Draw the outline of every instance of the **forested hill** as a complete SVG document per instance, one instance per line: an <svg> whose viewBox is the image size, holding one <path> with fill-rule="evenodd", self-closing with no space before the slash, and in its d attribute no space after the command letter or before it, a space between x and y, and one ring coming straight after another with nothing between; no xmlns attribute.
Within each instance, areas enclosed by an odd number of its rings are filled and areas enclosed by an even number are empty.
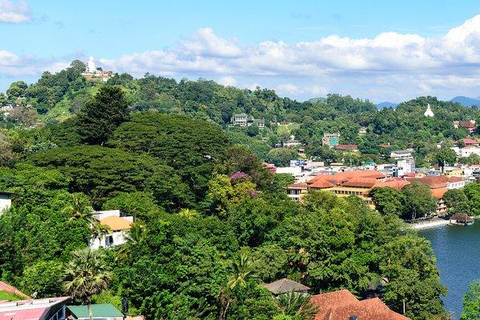
<svg viewBox="0 0 480 320"><path fill-rule="evenodd" d="M75 303L111 303L120 308L122 296L129 299L131 315L143 315L148 319L310 319L315 310L308 303L309 296L293 296L292 300L276 299L260 284L288 277L310 287L313 294L347 288L360 298L379 293L388 307L400 312L406 302L407 316L414 320L441 319L445 315L441 296L447 292L440 282L433 252L428 241L420 237L399 219L400 212L382 215L357 197L337 198L334 194L320 192L307 195L303 204L287 198L284 187L293 181L290 176L272 174L262 166L262 156L282 163L288 159L283 152L297 152L286 148L272 148L273 144L293 133L309 146L308 152L319 155L328 151L317 146L322 131L341 130L344 142L359 139L362 148L371 148L366 157L376 157L374 140L392 138L400 144L411 140L424 143L455 134L447 125L453 118L473 116L477 111L427 97L401 104L396 111L390 109L380 112L369 102L333 95L317 103L301 103L279 97L271 90L251 91L222 86L210 81L180 81L149 76L136 80L127 75L116 75L106 83L86 82L81 75L84 65L75 61L71 68L54 75L46 74L33 86L14 82L7 93L5 115L0 132L0 191L12 192L12 208L0 215L0 277L30 295L35 292L39 298L72 294L70 284L82 281L85 274L92 274L89 257L94 257L96 269L103 277L94 277L96 288L86 299L76 299ZM119 209L136 220L126 234L126 243L92 252L85 247L112 231L93 217L93 209ZM267 127L232 128L226 125L233 112L243 112L267 119ZM439 118L423 119L421 115L427 102L433 103ZM368 126L367 136L359 136L357 129L361 126ZM290 121L289 125L277 126L276 121ZM377 285L385 279L389 281L382 286Z"/></svg>
<svg viewBox="0 0 480 320"><path fill-rule="evenodd" d="M281 165L298 156L292 151L271 149L277 144L289 140L291 135L306 146L307 155L332 161L345 160L343 155L321 147L321 139L324 133L340 132L340 144L358 144L361 156L347 155L347 163L358 164L370 160L381 162L386 150L380 146L388 145L390 149L414 148L418 165L432 165L435 157L436 145L441 142L447 144L469 135L465 128L453 128L453 120L479 120L480 113L477 107L465 107L457 103L440 101L434 97L423 97L400 103L396 109L386 108L378 111L374 104L368 101L332 94L323 99L314 99L305 102L279 97L273 90L263 89L250 90L223 86L212 81L202 80L192 81L184 79L180 81L146 74L143 78L135 79L127 74L116 74L105 83L101 81L86 81L81 74L86 68L81 61L74 61L70 67L56 74L44 73L37 83L30 85L20 81L12 84L5 95L0 94L0 105L11 105L15 107L1 122L4 127L44 125L50 125L67 120L79 112L83 105L104 85L115 85L124 89L130 111L152 111L165 114L182 115L195 119L210 121L223 127L232 142L249 146L251 150L261 158ZM266 128L260 131L256 125L243 130L229 126L232 114L245 113L252 119L264 119ZM423 117L427 104L431 105L435 115L434 119ZM278 127L278 123L289 124ZM365 134L359 134L361 128Z"/></svg>

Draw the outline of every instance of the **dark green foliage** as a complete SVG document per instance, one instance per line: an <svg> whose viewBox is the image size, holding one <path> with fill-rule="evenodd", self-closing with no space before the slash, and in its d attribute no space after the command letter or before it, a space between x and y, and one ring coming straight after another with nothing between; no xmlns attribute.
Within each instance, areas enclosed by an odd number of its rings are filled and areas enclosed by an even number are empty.
<svg viewBox="0 0 480 320"><path fill-rule="evenodd" d="M77 119L77 131L83 142L90 144L96 144L103 145L109 139L113 132L117 127L128 119L128 104L123 91L120 87L109 86L102 87L96 95L84 105Z"/></svg>
<svg viewBox="0 0 480 320"><path fill-rule="evenodd" d="M432 197L430 189L428 186L414 182L411 184L406 186L402 189L402 193L404 196L404 218L414 220L418 218L422 218L427 217L431 215L436 211L437 205L437 200Z"/></svg>
<svg viewBox="0 0 480 320"><path fill-rule="evenodd" d="M449 214L464 213L470 213L470 208L467 196L465 194L462 189L450 189L444 194L443 199L448 208Z"/></svg>
<svg viewBox="0 0 480 320"><path fill-rule="evenodd" d="M37 166L55 168L64 174L70 182L68 188L70 192L83 192L90 197L94 206L99 208L109 197L114 197L122 192L131 192L140 191L151 185L161 191L157 192L153 190L158 197L156 200L159 205L168 205L172 203L183 204L177 202L179 197L173 192L175 188L184 189L181 182L172 169L153 158L145 155L141 156L123 151L97 146L81 146L83 147L60 148L31 156L29 161ZM167 194L170 190L173 193Z"/></svg>
<svg viewBox="0 0 480 320"><path fill-rule="evenodd" d="M370 191L370 195L374 203L376 208L381 214L386 215L391 214L399 216L402 216L404 211L403 205L405 201L405 195L401 192L395 189L386 187L388 188L374 188Z"/></svg>

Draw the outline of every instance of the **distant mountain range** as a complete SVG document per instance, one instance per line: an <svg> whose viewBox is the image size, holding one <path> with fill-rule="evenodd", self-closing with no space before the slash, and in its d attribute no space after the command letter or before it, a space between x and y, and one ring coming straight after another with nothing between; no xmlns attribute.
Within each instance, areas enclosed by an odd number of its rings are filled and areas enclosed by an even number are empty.
<svg viewBox="0 0 480 320"><path fill-rule="evenodd" d="M474 98L462 96L457 96L452 99L449 101L459 103L464 106L468 106L469 107L474 105L479 106L480 106L480 97Z"/></svg>
<svg viewBox="0 0 480 320"><path fill-rule="evenodd" d="M398 103L389 102L385 101L386 102L382 102L376 105L377 109L381 110L382 109L386 108L390 108L390 107L395 109L397 107Z"/></svg>

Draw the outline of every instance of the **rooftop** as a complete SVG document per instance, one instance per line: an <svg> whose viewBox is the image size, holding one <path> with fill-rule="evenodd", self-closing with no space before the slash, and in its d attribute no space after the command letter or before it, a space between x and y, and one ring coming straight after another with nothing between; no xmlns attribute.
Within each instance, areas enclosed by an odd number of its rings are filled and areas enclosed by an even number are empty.
<svg viewBox="0 0 480 320"><path fill-rule="evenodd" d="M123 317L123 314L111 304L92 304L91 306L94 319L98 319L113 318ZM82 305L84 306L67 306L67 308L75 319L89 319L88 310L88 306Z"/></svg>
<svg viewBox="0 0 480 320"><path fill-rule="evenodd" d="M356 315L358 320L408 320L410 319L389 309L380 299L376 298L359 301L349 290L340 290L333 292L315 295L311 299L311 303L319 307L319 312L315 315L315 320L328 320L343 319L348 320L350 316Z"/></svg>
<svg viewBox="0 0 480 320"><path fill-rule="evenodd" d="M126 220L126 219L119 217L115 216L111 216L100 220L100 224L103 225L109 226L112 231L118 231L122 230L129 229L131 228L132 222Z"/></svg>
<svg viewBox="0 0 480 320"><path fill-rule="evenodd" d="M275 294L287 293L292 291L297 292L304 292L310 290L310 288L302 284L288 279L284 278L268 284L262 284L262 286L266 288L271 292Z"/></svg>

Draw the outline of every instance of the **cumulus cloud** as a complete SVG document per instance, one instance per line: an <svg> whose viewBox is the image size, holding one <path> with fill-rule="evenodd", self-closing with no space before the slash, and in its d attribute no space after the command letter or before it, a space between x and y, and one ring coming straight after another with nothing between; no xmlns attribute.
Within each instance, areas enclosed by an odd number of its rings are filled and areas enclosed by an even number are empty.
<svg viewBox="0 0 480 320"><path fill-rule="evenodd" d="M30 21L31 17L30 16L30 8L26 2L22 0L18 1L19 2L14 2L10 0L0 0L0 22L7 23L22 23Z"/></svg>
<svg viewBox="0 0 480 320"><path fill-rule="evenodd" d="M425 94L445 96L452 94L466 94L478 91L480 80L480 14L450 30L442 36L426 37L411 33L383 32L372 38L352 38L333 35L322 38L316 41L289 43L282 41L267 41L255 44L241 44L237 39L221 37L210 28L200 29L190 37L167 49L156 50L127 54L111 59L99 59L99 63L105 68L119 72L128 72L136 76L141 76L147 72L168 77L200 77L217 79L226 85L235 85L247 87L252 83L259 83L264 87L275 88L280 94L303 97L324 95L328 92L335 92L373 99L394 99L399 100ZM16 57L9 57L13 62Z"/></svg>

